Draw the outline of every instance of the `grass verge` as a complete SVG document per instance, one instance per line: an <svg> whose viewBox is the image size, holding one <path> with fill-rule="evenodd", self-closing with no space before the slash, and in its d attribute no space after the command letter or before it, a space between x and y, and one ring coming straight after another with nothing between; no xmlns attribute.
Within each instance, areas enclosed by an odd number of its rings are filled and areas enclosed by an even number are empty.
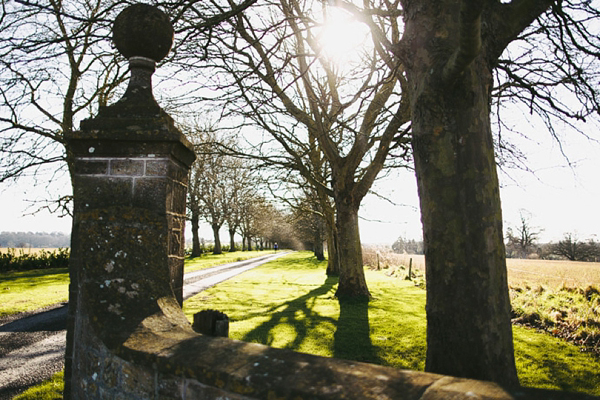
<svg viewBox="0 0 600 400"><path fill-rule="evenodd" d="M323 356L370 362L397 368L423 370L426 346L425 292L404 279L386 275L389 271L365 271L374 300L367 304L361 303L340 305L334 297L337 280L324 275L326 263L319 262L309 253L294 253L255 269L193 297L184 303L184 311L190 320L194 313L207 308L219 309L230 316L230 337ZM580 351L576 346L528 328L514 326L515 354L520 381L525 386L581 392L600 396L600 360ZM31 388L39 391L21 395L18 399L55 399L61 397L55 393L62 388L62 375L55 375L51 381L44 384L45 389ZM186 266L193 261L211 261L208 255L199 260L186 260Z"/></svg>
<svg viewBox="0 0 600 400"><path fill-rule="evenodd" d="M593 353L600 358L600 289L593 285L588 285L585 289L566 286L557 287L537 285L533 287L527 284L510 288L511 301L514 316L513 323L519 324L542 330L579 346L584 350Z"/></svg>
<svg viewBox="0 0 600 400"><path fill-rule="evenodd" d="M209 254L203 254L202 256L193 258L187 258L185 262L185 272L191 272L211 267L218 265L241 261L262 256L269 254L273 254L273 250L264 250L260 251L247 251L243 252L239 251L233 252L225 252L219 255Z"/></svg>
<svg viewBox="0 0 600 400"><path fill-rule="evenodd" d="M52 378L40 384L30 388L19 395L13 397L13 400L58 400L63 399L64 377L64 372L61 371L54 374Z"/></svg>
<svg viewBox="0 0 600 400"><path fill-rule="evenodd" d="M68 300L68 292L69 276L67 268L56 268L54 269L45 269L26 271L13 271L5 272L0 274L0 317L21 312L36 310L54 304L64 302Z"/></svg>
<svg viewBox="0 0 600 400"><path fill-rule="evenodd" d="M341 304L333 297L338 280L324 277L325 263L319 263L308 253L295 253L264 265L199 294L184 303L184 311L190 320L195 312L209 308L223 311L230 317L230 337L237 339L324 356L376 363L397 368L424 370L426 345L425 291L416 287L409 281L387 276L381 271L365 271L374 300L368 303ZM581 353L576 346L539 332L521 327L514 327L515 355L521 383L525 386L581 392L600 396L600 360L586 353Z"/></svg>
<svg viewBox="0 0 600 400"><path fill-rule="evenodd" d="M18 313L40 309L54 304L68 301L68 292L69 276L67 268L54 268L52 269L39 269L27 271L9 271L0 273L0 317ZM185 260L185 273L222 264L249 259L273 253L272 251L237 252L215 255L211 254Z"/></svg>

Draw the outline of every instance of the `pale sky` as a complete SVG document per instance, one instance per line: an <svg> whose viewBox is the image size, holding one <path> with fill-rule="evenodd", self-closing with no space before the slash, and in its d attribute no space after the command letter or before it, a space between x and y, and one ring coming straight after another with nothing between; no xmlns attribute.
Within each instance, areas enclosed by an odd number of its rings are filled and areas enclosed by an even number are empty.
<svg viewBox="0 0 600 400"><path fill-rule="evenodd" d="M569 168L558 147L547 135L539 137L537 142L523 142L520 147L528 154L530 168L536 172L510 171L510 178L501 173L501 192L503 211L504 227L515 227L519 224L520 210L525 210L533 226L543 229L540 239L544 242L560 240L565 232L575 232L581 240L599 235L596 240L600 239L600 212L598 208L600 197L600 145L571 133L564 148L571 162L577 165ZM371 195L364 199L360 214L361 238L363 243L392 244L399 236L419 240L421 236L421 226L415 177L411 171L397 171L376 184L375 190L396 204ZM0 231L70 232L71 218L58 218L42 211L35 216L27 216L29 204L27 200L44 199L45 188L32 186L26 179L17 185L0 187ZM58 192L61 188L68 188L69 183L64 179L54 181L52 187ZM210 229L206 224L200 234L207 239L213 238ZM223 229L222 240L227 243L227 231Z"/></svg>
<svg viewBox="0 0 600 400"><path fill-rule="evenodd" d="M564 150L574 167L569 167L558 146L551 138L543 125L536 126L532 116L522 114L517 110L504 111L503 122L524 133L531 139L509 138L528 158L528 167L536 173L510 170L508 175L500 173L504 228L518 227L521 211L529 216L531 225L543 229L540 242L559 241L566 232L574 233L583 240L599 235L596 239L600 239L600 214L598 207L600 196L600 144L592 142L565 128L556 127L564 144ZM422 231L415 178L411 171L396 171L376 183L374 190L391 201L385 200L370 194L364 199L360 212L361 239L363 243L391 244L400 236L410 239L421 240ZM0 183L0 231L64 232L69 234L71 227L71 218L58 218L44 211L32 216L25 215L36 209L29 201L48 198L44 186L32 186L31 180L23 179L18 185L8 186ZM69 183L65 177L61 180L48 176L46 181L52 180L52 197L69 192ZM347 43L351 33L339 35L340 27L331 30L337 35L329 37L333 42L324 46L341 50L341 43ZM584 128L589 136L599 138L600 126L593 122ZM200 234L207 239L213 237L209 228L205 223ZM222 240L227 244L227 231L223 229ZM350 26L347 21L343 21L343 26ZM357 43L363 39L359 34ZM349 53L344 47L343 55Z"/></svg>

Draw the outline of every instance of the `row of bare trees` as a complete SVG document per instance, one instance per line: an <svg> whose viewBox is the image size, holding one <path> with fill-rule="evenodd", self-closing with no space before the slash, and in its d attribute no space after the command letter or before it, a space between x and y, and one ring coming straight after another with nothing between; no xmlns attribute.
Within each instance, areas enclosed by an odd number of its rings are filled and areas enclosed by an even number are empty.
<svg viewBox="0 0 600 400"><path fill-rule="evenodd" d="M264 0L206 32L199 32L207 62L184 67L206 69L212 78L207 85L219 96L201 95L202 100L210 102L242 129L251 126L269 135L271 146L251 145L257 159L296 171L314 190L317 198L330 200L334 210L336 246L341 266L337 298L370 298L362 270L357 211L378 173L391 161L407 162L407 155L413 157L420 196L427 266L427 353L426 370L495 381L508 386L518 384L513 351L502 222L496 163L512 153L501 118L496 136L492 130L492 111L502 112L507 103L516 100L543 118L553 136L556 119L578 129L579 122L598 115L598 69L599 41L591 22L598 19L598 5L592 1L512 0L473 0L367 1L359 5L347 0L334 3L369 26L371 45L359 62L344 70L327 59L318 42L319 27L325 22L328 5L319 2L275 1ZM191 6L188 15L201 14ZM494 147L502 150L497 160Z"/></svg>
<svg viewBox="0 0 600 400"><path fill-rule="evenodd" d="M219 150L225 147L234 149L237 145L235 139L222 137L211 127L195 127L187 132L194 145L197 158L190 171L188 191L188 207L192 230L192 257L199 256L202 252L199 234L200 221L203 220L211 226L214 240L213 254L222 254L220 234L222 227L226 225L229 235L229 251L236 251L235 235L239 234L242 239L242 250L252 250L253 246L262 249L266 247L271 248L276 242L280 246L290 248L298 248L299 244L295 234L292 221L288 215L276 207L263 193L265 185L264 178L249 160L225 154Z"/></svg>
<svg viewBox="0 0 600 400"><path fill-rule="evenodd" d="M370 298L363 272L358 220L359 205L382 170L414 164L420 196L427 266L427 371L514 384L518 383L514 362L499 192L496 165L510 155L509 131L499 116L507 103L516 103L543 118L551 135L557 138L557 122L586 134L583 121L598 121L600 44L595 25L600 17L598 0L424 0L308 2L289 0L206 1L173 0L156 3L169 13L176 29L176 46L162 75L168 82L184 81L170 105L173 109L208 104L226 129L259 132L240 153L249 155L301 187L310 187L313 214L323 216L329 248L339 270L338 298ZM13 180L52 165L69 168L69 150L63 140L64 133L73 130L78 120L90 116L119 92L125 66L108 46L109 25L126 2L102 0L3 0L0 19L0 182ZM343 9L369 28L369 44L356 60L341 66L326 56L318 39L331 7ZM498 131L492 131L492 111L498 116Z"/></svg>
<svg viewBox="0 0 600 400"><path fill-rule="evenodd" d="M369 299L370 294L364 277L358 221L358 212L361 202L384 166L408 165L408 134L409 114L407 97L401 97L401 88L406 79L393 61L393 55L380 46L372 47L360 53L351 65L343 69L326 55L318 38L321 27L327 20L328 9L317 1L260 1L245 13L234 16L211 30L213 45L206 48L206 61L198 65L184 65L188 68L198 68L215 78L206 84L216 96L203 96L202 101L212 104L242 129L250 127L265 133L268 137L249 142L244 154L281 171L277 181L295 181L295 187L309 187L314 202L309 209L321 214L326 226L330 264L329 273L339 275L337 298ZM399 40L398 18L383 18L378 20L377 29L391 33L394 44Z"/></svg>

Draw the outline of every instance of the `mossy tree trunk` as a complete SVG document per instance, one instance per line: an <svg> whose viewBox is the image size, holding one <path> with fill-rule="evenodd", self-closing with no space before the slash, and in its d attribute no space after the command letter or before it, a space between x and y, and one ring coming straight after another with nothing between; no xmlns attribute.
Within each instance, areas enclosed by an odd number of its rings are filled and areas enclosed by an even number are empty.
<svg viewBox="0 0 600 400"><path fill-rule="evenodd" d="M446 87L433 84L415 100L415 107L417 118L413 119L414 153L424 232L427 285L427 371L513 384L517 383L513 346L499 190L489 118L488 98L491 76L485 66L479 66L479 73L472 71L461 78L460 86Z"/></svg>
<svg viewBox="0 0 600 400"><path fill-rule="evenodd" d="M340 265L338 248L337 243L337 236L335 228L328 228L327 233L327 244L328 262L326 272L326 276L339 276L340 272Z"/></svg>
<svg viewBox="0 0 600 400"><path fill-rule="evenodd" d="M488 4L489 8L476 1L425 0L417 2L403 1L406 26L403 42L397 53L406 67L411 105L413 140L413 153L418 184L424 234L427 284L427 348L426 371L491 381L507 386L518 385L514 356L499 189L490 119L490 96L493 85L492 68L503 49L534 17L543 11L543 1L531 1L539 8L527 10L501 4ZM532 14L524 17L526 11Z"/></svg>
<svg viewBox="0 0 600 400"><path fill-rule="evenodd" d="M313 214L313 219L315 227L314 232L314 237L313 239L314 243L313 248L314 254L317 260L321 261L325 260L324 251L324 221L322 216L317 213Z"/></svg>
<svg viewBox="0 0 600 400"><path fill-rule="evenodd" d="M353 202L351 196L345 195L341 195L336 197L336 222L339 257L344 261L341 264L339 284L336 293L336 297L341 301L352 299L354 301L368 301L370 298L370 293L367 286L364 274L362 255L362 250L359 231L358 218L358 210L360 202Z"/></svg>

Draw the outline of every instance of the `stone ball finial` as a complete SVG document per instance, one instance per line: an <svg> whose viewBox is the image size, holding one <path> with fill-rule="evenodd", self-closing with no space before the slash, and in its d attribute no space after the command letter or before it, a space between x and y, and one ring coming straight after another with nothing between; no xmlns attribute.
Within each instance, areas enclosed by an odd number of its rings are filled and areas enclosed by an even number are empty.
<svg viewBox="0 0 600 400"><path fill-rule="evenodd" d="M172 46L174 33L173 27L167 15L156 7L145 4L135 4L124 9L116 18L113 27L113 40L117 48L122 55L127 58L136 57L143 57L151 59L157 62L165 58Z"/></svg>

